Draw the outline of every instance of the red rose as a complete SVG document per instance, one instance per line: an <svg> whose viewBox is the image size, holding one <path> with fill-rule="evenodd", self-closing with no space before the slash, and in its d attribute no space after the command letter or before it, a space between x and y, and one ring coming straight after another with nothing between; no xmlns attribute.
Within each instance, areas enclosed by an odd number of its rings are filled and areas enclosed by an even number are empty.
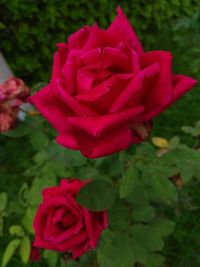
<svg viewBox="0 0 200 267"><path fill-rule="evenodd" d="M63 252L71 252L73 260L74 259L80 256L88 250L96 248L97 242L103 229L107 227L107 212L104 211L100 212L93 212L79 205L75 200L75 198L81 187L85 185L87 182L82 182L76 179L69 180L63 179L57 187L46 188L43 192L43 202L38 208L34 222L35 236L35 246L52 250Z"/></svg>
<svg viewBox="0 0 200 267"><path fill-rule="evenodd" d="M2 84L0 84L0 132L4 132L9 130L13 128L16 124L16 122L20 106L24 103L28 95L30 90L29 89L22 80L14 77L11 77Z"/></svg>
<svg viewBox="0 0 200 267"><path fill-rule="evenodd" d="M172 56L170 52L164 51L158 51L144 52L141 44L123 12L118 7L118 15L108 29L102 30L96 24L92 27L86 26L70 36L67 42L58 44L58 50L55 54L51 82L29 99L58 132L57 142L66 147L80 151L87 157L94 158L110 154L125 149L132 144L142 141L147 135L141 135L136 129L143 128L142 132L147 132L145 128L153 118L163 111L196 84L195 79L182 75L173 75L172 70Z"/></svg>

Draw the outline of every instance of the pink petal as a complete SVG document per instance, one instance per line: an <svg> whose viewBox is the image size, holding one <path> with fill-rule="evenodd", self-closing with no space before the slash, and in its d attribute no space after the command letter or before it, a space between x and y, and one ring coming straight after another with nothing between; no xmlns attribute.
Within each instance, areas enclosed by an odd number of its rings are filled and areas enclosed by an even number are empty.
<svg viewBox="0 0 200 267"><path fill-rule="evenodd" d="M112 113L117 112L126 108L128 102L130 102L130 104L132 107L137 104L137 103L141 97L144 93L143 88L142 89L145 77L150 77L156 75L159 71L160 69L158 63L155 63L144 69L137 74L128 85L121 93L113 104L110 108L110 112Z"/></svg>
<svg viewBox="0 0 200 267"><path fill-rule="evenodd" d="M87 66L99 64L99 62L101 54L101 48L100 47L86 51L83 55L82 53L81 60L85 67L86 66Z"/></svg>
<svg viewBox="0 0 200 267"><path fill-rule="evenodd" d="M88 106L81 103L76 99L75 98L74 96L70 95L67 89L67 85L65 81L62 79L58 79L57 82L57 87L56 89L59 96L68 107L75 113L80 116L97 116L98 114L96 111Z"/></svg>
<svg viewBox="0 0 200 267"><path fill-rule="evenodd" d="M54 246L56 251L65 252L70 251L75 247L80 245L81 243L86 242L87 242L87 232L86 234L85 229L82 230L82 231L75 235L73 235L67 239L62 242L63 243L59 243L55 245Z"/></svg>
<svg viewBox="0 0 200 267"><path fill-rule="evenodd" d="M133 28L129 22L127 18L120 7L118 7L117 10L118 15L116 17L110 26L107 31L110 34L121 34L125 39L130 38L131 41L135 50L139 55L143 54L143 49L141 44ZM123 42L123 37L122 40Z"/></svg>
<svg viewBox="0 0 200 267"><path fill-rule="evenodd" d="M77 150L79 150L81 146L77 140L77 139L73 132L67 132L63 134L59 134L56 139L57 142L62 146L66 147L70 149Z"/></svg>
<svg viewBox="0 0 200 267"><path fill-rule="evenodd" d="M92 117L83 118L79 117L70 117L68 120L69 124L70 124L85 131L94 136L98 136L104 131L107 129L117 125L117 126L121 124L122 123L124 123L130 119L133 119L135 115L136 116L143 111L144 108L142 106L138 106L131 109L123 110L125 111L114 114L110 114L92 118Z"/></svg>
<svg viewBox="0 0 200 267"><path fill-rule="evenodd" d="M99 137L94 137L81 130L74 131L73 133L74 139L76 143L76 148L73 148L80 150L83 155L89 158L94 158L103 156L111 154L127 148L131 143L132 139L132 131L128 125L129 124L125 124L125 125L109 130L106 134L98 136ZM66 147L68 147L68 139L69 133L63 133L58 136L56 140L58 143Z"/></svg>
<svg viewBox="0 0 200 267"><path fill-rule="evenodd" d="M58 52L60 60L61 68L65 63L67 58L68 50L68 45L65 43L59 43L56 45L58 49Z"/></svg>
<svg viewBox="0 0 200 267"><path fill-rule="evenodd" d="M119 127L121 128L116 129L111 132L106 136L99 137L96 141L97 142L90 143L82 148L80 150L82 154L86 157L90 158L94 158L101 157L107 155L112 154L125 149L131 144L132 137L132 133L129 127L127 126Z"/></svg>
<svg viewBox="0 0 200 267"><path fill-rule="evenodd" d="M54 53L53 62L52 75L51 80L53 83L55 79L56 80L59 77L61 76L61 67L62 69L61 63L61 59L59 55L59 52L55 52L57 53Z"/></svg>
<svg viewBox="0 0 200 267"><path fill-rule="evenodd" d="M29 98L29 102L33 104L40 112L58 132L65 132L65 131L70 129L70 127L67 123L67 119L70 113L71 115L72 113L70 109L61 101L53 94L49 84L30 97Z"/></svg>
<svg viewBox="0 0 200 267"><path fill-rule="evenodd" d="M127 86L129 82L130 82L134 75L132 74L114 74L109 78L105 80L105 81L94 87L91 91L91 99L94 99L95 102L90 105L96 109L94 110L98 110L101 114L108 114L109 110L113 103L120 94ZM82 96L81 100L91 102L93 101L88 101L89 97L88 95L88 98L83 98Z"/></svg>
<svg viewBox="0 0 200 267"><path fill-rule="evenodd" d="M88 51L97 48L114 47L119 43L119 36L115 34L110 34L108 31L101 29L96 25L94 25L91 30L91 34L87 41L87 42L84 48L84 51Z"/></svg>
<svg viewBox="0 0 200 267"><path fill-rule="evenodd" d="M182 75L174 75L173 78L173 102L175 101L184 94L197 84L197 81L193 79L190 77Z"/></svg>
<svg viewBox="0 0 200 267"><path fill-rule="evenodd" d="M145 68L152 64L159 63L160 67L160 71L158 76L151 81L146 80L146 87L149 87L147 92L146 93L145 98L145 102L154 105L166 105L171 102L172 98L172 54L166 51L150 51L152 52L148 52L144 53L140 59L142 68Z"/></svg>
<svg viewBox="0 0 200 267"><path fill-rule="evenodd" d="M60 187L64 189L67 193L68 192L73 195L77 195L78 191L79 193L80 188L84 186L87 182L85 181L81 181L77 179L62 179L60 182Z"/></svg>
<svg viewBox="0 0 200 267"><path fill-rule="evenodd" d="M82 67L84 68L80 68L77 75L77 95L82 94L86 92L90 92L90 90L92 86L93 80L94 82L95 75L93 71L93 68L89 67Z"/></svg>
<svg viewBox="0 0 200 267"><path fill-rule="evenodd" d="M103 231L103 226L99 223L97 214L90 211L84 208L83 210L84 212L84 218L87 231L89 240L90 247L94 249L97 245L97 241L98 241L102 231Z"/></svg>
<svg viewBox="0 0 200 267"><path fill-rule="evenodd" d="M73 248L72 249L72 259L74 260L78 258L83 254L87 252L90 248L91 247L87 246L87 240L78 245Z"/></svg>
<svg viewBox="0 0 200 267"><path fill-rule="evenodd" d="M68 40L68 44L70 49L80 49L84 48L85 44L86 44L87 40L89 37L91 29L89 26L86 26L82 28L76 32L69 36Z"/></svg>

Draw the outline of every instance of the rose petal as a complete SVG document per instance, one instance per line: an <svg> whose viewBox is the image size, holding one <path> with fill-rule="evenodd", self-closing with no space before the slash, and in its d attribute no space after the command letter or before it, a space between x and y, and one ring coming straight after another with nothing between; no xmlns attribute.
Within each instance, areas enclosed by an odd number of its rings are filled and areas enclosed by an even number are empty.
<svg viewBox="0 0 200 267"><path fill-rule="evenodd" d="M28 98L29 102L36 106L36 107L40 112L58 132L64 132L67 130L69 130L70 126L66 123L68 118L69 114L72 114L71 110L61 101L53 94L49 84L30 97Z"/></svg>
<svg viewBox="0 0 200 267"><path fill-rule="evenodd" d="M65 43L57 43L56 45L58 49L59 59L60 57L60 62L61 68L65 63L67 58L68 50L68 45Z"/></svg>
<svg viewBox="0 0 200 267"><path fill-rule="evenodd" d="M131 144L132 137L132 133L129 127L125 125L122 128L122 125L119 129L115 129L106 136L103 136L95 140L94 143L89 143L80 149L81 153L85 156L89 158L94 158L101 157L107 155L112 154L125 149Z"/></svg>
<svg viewBox="0 0 200 267"><path fill-rule="evenodd" d="M119 34L125 38L130 38L133 43L134 50L140 55L143 54L143 49L141 44L133 28L129 22L127 18L120 7L118 5L117 12L118 14L112 23L109 27L107 31L110 34Z"/></svg>
<svg viewBox="0 0 200 267"><path fill-rule="evenodd" d="M109 128L111 128L122 123L124 123L130 119L132 119L144 110L143 106L138 106L131 109L128 109L118 113L105 115L93 118L91 117L84 118L76 117L70 117L68 120L69 124L70 124L85 131L94 136L98 136L105 130Z"/></svg>
<svg viewBox="0 0 200 267"><path fill-rule="evenodd" d="M160 67L160 71L159 74L152 82L147 80L146 83L146 87L148 87L148 92L146 92L145 99L145 104L154 106L161 105L166 105L170 103L172 99L172 56L170 52L164 51L150 51L152 52L148 52L144 53L140 59L141 65L144 69L150 65L157 63L159 63Z"/></svg>
<svg viewBox="0 0 200 267"><path fill-rule="evenodd" d="M95 249L97 245L97 241L98 241L102 231L103 231L103 227L99 222L97 218L96 214L93 213L88 211L88 210L84 208L83 210L84 212L84 216L85 224L86 226L89 239L89 243L91 247L91 248Z"/></svg>
<svg viewBox="0 0 200 267"><path fill-rule="evenodd" d="M66 240L65 240L61 243L59 243L55 245L54 244L54 249L57 251L64 252L68 251L77 246L82 243L87 241L87 232L86 234L85 229L82 230L82 231L77 234L72 236Z"/></svg>
<svg viewBox="0 0 200 267"><path fill-rule="evenodd" d="M76 196L80 189L82 187L87 184L87 181L81 181L77 179L72 179L68 180L66 179L62 179L60 182L60 187L64 189L67 192L75 196Z"/></svg>
<svg viewBox="0 0 200 267"><path fill-rule="evenodd" d="M73 112L80 116L97 116L98 114L96 111L88 106L81 103L76 99L68 93L67 89L67 85L63 79L58 79L57 82L57 91L60 97L70 109L74 111Z"/></svg>
<svg viewBox="0 0 200 267"><path fill-rule="evenodd" d="M197 81L193 79L190 77L182 75L174 75L173 78L173 102L175 101L184 94L197 84Z"/></svg>
<svg viewBox="0 0 200 267"><path fill-rule="evenodd" d="M160 70L159 65L158 63L155 63L146 68L137 74L128 85L125 90L123 90L111 107L110 110L111 113L117 112L121 110L126 107L128 102L130 102L130 106L133 106L137 104L141 97L144 93L142 89L144 83L144 79L147 77L150 77L156 75L159 71Z"/></svg>
<svg viewBox="0 0 200 267"><path fill-rule="evenodd" d="M56 139L57 142L63 146L68 147L68 138L70 134L73 135L74 139L74 143L76 143L76 148L72 148L80 150L83 155L90 158L95 158L114 153L127 148L131 143L132 137L132 132L130 128L129 128L127 124L124 125L114 129L107 131L109 132L101 136L94 137L81 130L74 131L73 133L64 133L59 135Z"/></svg>
<svg viewBox="0 0 200 267"><path fill-rule="evenodd" d="M91 27L87 26L86 26L82 28L68 37L68 44L70 49L80 49L84 48L84 46L87 41L87 40L89 37L91 31Z"/></svg>

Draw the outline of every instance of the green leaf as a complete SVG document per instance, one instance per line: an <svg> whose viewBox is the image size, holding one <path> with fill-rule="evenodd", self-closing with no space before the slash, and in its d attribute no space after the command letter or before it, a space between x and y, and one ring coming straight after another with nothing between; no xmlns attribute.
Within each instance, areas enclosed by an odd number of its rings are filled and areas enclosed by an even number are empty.
<svg viewBox="0 0 200 267"><path fill-rule="evenodd" d="M58 259L58 253L53 251L47 250L45 250L43 254L44 258L47 262L49 266L50 267L55 267L57 263Z"/></svg>
<svg viewBox="0 0 200 267"><path fill-rule="evenodd" d="M23 237L25 233L24 232L23 228L19 225L12 225L9 229L9 231L11 235L15 235L19 237Z"/></svg>
<svg viewBox="0 0 200 267"><path fill-rule="evenodd" d="M2 214L0 214L0 237L3 236L3 229L4 223Z"/></svg>
<svg viewBox="0 0 200 267"><path fill-rule="evenodd" d="M156 219L156 220L151 223L153 224L151 224L153 228L157 229L157 230L162 237L166 237L170 235L173 231L175 226L175 223L172 221L168 219L162 218L158 219Z"/></svg>
<svg viewBox="0 0 200 267"><path fill-rule="evenodd" d="M146 259L145 266L146 267L159 267L163 266L163 264L164 260L165 260L163 256L157 253L149 253L149 254Z"/></svg>
<svg viewBox="0 0 200 267"><path fill-rule="evenodd" d="M173 183L166 177L158 176L154 176L149 178L149 184L150 186L149 191L149 195L151 200L157 202L162 202L169 205L177 201L177 190Z"/></svg>
<svg viewBox="0 0 200 267"><path fill-rule="evenodd" d="M109 211L109 228L113 230L125 230L128 228L129 222L129 211L126 205L120 201L118 201Z"/></svg>
<svg viewBox="0 0 200 267"><path fill-rule="evenodd" d="M18 195L18 199L21 206L26 207L27 205L27 200L29 189L28 185L27 183L23 183L20 189L19 190Z"/></svg>
<svg viewBox="0 0 200 267"><path fill-rule="evenodd" d="M1 193L0 194L0 213L5 210L8 200L7 193L3 192Z"/></svg>
<svg viewBox="0 0 200 267"><path fill-rule="evenodd" d="M12 130L2 133L3 135L13 138L19 138L27 135L32 132L32 129L26 124L21 122L14 130Z"/></svg>
<svg viewBox="0 0 200 267"><path fill-rule="evenodd" d="M121 180L119 192L120 193L120 197L123 198L127 197L131 192L133 189L133 188L135 184L136 186L139 175L138 169L134 166L130 166L125 173L123 178Z"/></svg>
<svg viewBox="0 0 200 267"><path fill-rule="evenodd" d="M113 232L112 234L108 231L110 230L105 230L107 231L104 231L101 237L101 241L99 246L97 249L97 256L98 262L100 265L100 267L130 267L134 266L135 261L134 256L132 249L132 243L131 239L126 233L120 232Z"/></svg>
<svg viewBox="0 0 200 267"><path fill-rule="evenodd" d="M170 177L176 173L177 171L176 169L174 170L167 166L165 166L161 164L159 165L158 159L154 164L156 165L144 167L146 169L142 170L144 171L142 178L144 182L146 185L146 191L148 192L149 198L149 199L154 202L160 203L160 202L164 204L169 205L177 201L177 190L174 184L170 181L169 177Z"/></svg>
<svg viewBox="0 0 200 267"><path fill-rule="evenodd" d="M198 121L195 123L195 127L200 133L200 121Z"/></svg>
<svg viewBox="0 0 200 267"><path fill-rule="evenodd" d="M37 129L35 132L34 130L30 137L30 140L32 145L35 150L40 151L47 146L47 145L49 141L45 133L40 130Z"/></svg>
<svg viewBox="0 0 200 267"><path fill-rule="evenodd" d="M64 162L67 166L72 167L80 167L87 164L87 159L82 156L79 151L68 150L68 149L62 147L55 143L54 143L50 146L48 146L47 150L46 150L51 159L60 161Z"/></svg>
<svg viewBox="0 0 200 267"><path fill-rule="evenodd" d="M28 236L24 236L21 241L19 249L21 259L24 264L27 264L29 260L30 256L31 248L31 244L30 240Z"/></svg>
<svg viewBox="0 0 200 267"><path fill-rule="evenodd" d="M33 158L36 163L42 163L48 159L48 153L47 155L46 151L43 150L39 152L33 157L35 158Z"/></svg>
<svg viewBox="0 0 200 267"><path fill-rule="evenodd" d="M4 252L2 260L2 264L1 267L5 267L9 262L14 254L16 250L19 246L21 241L20 239L14 239L16 240L12 240L7 246Z"/></svg>
<svg viewBox="0 0 200 267"><path fill-rule="evenodd" d="M22 219L22 223L25 228L29 233L34 234L33 227L33 221L36 211L36 207L29 206L31 207L28 207L24 216Z"/></svg>
<svg viewBox="0 0 200 267"><path fill-rule="evenodd" d="M173 149L177 147L179 145L180 141L179 137L175 136L174 137L170 139L169 144L170 148Z"/></svg>
<svg viewBox="0 0 200 267"><path fill-rule="evenodd" d="M155 214L155 210L152 206L148 205L144 206L140 205L140 206L134 208L132 215L132 216L135 221L144 222L148 222L152 220L154 218Z"/></svg>
<svg viewBox="0 0 200 267"><path fill-rule="evenodd" d="M149 251L153 251L152 252L161 250L162 249L164 245L161 234L160 233L156 228L148 225L139 224L135 224L132 229L132 237L134 241L135 242Z"/></svg>
<svg viewBox="0 0 200 267"><path fill-rule="evenodd" d="M183 131L188 134L192 135L193 137L197 137L200 133L198 129L188 126L184 126L182 127L182 131Z"/></svg>
<svg viewBox="0 0 200 267"><path fill-rule="evenodd" d="M80 204L81 205L86 207L90 210L95 211L99 211L111 208L115 202L116 198L116 191L114 187L109 183L104 180L93 180L93 181L89 183L80 190L76 199Z"/></svg>

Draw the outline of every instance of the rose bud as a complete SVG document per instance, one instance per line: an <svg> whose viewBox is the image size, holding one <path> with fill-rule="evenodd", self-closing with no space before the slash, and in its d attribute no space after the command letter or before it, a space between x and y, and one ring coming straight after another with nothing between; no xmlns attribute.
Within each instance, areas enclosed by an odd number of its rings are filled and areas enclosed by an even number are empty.
<svg viewBox="0 0 200 267"><path fill-rule="evenodd" d="M106 211L97 212L93 212L79 205L75 199L81 187L83 187L87 182L74 179L66 180L68 179L63 179L58 187L51 187L43 190L43 201L38 208L34 221L35 239L34 245L38 247L65 253L71 253L74 260L79 257L84 253L91 249L95 249L98 241L102 232L107 226L108 223Z"/></svg>
<svg viewBox="0 0 200 267"><path fill-rule="evenodd" d="M134 30L122 10L118 6L118 14L110 26L105 30L99 28L97 24L91 27L85 26L70 36L67 42L57 44L58 50L54 55L54 59L51 79L49 84L31 97L30 101L52 125L58 131L57 142L61 145L71 149L78 150L87 157L94 158L111 154L126 149L131 145L142 141L148 137L149 129L148 125L151 124L151 120L165 110L184 94L197 84L195 79L182 75L172 74L172 53L165 51L155 51L145 52Z"/></svg>

